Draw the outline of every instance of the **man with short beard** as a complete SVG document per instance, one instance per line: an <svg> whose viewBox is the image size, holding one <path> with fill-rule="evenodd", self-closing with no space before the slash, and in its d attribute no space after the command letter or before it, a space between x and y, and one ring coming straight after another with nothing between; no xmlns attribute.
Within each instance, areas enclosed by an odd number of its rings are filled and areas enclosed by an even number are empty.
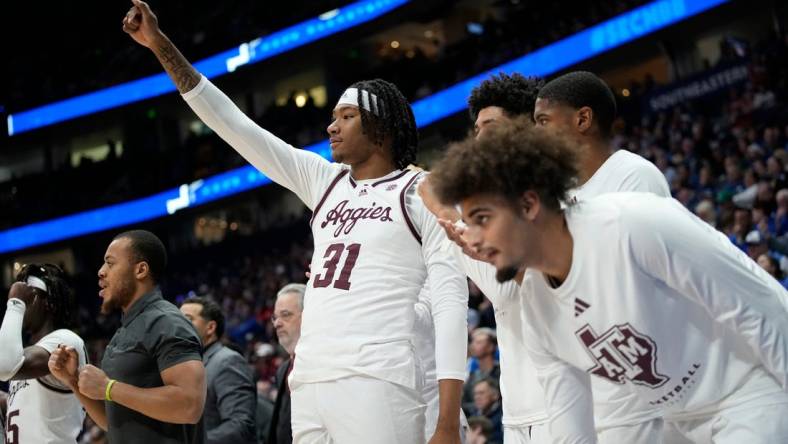
<svg viewBox="0 0 788 444"><path fill-rule="evenodd" d="M200 338L192 325L174 305L164 300L158 286L166 264L166 253L163 243L152 233L139 229L118 234L110 244L105 254L104 263L98 272L102 313L109 313L117 309L122 311L122 326L115 334L106 348L100 369L90 364L78 369L76 351L70 347L60 347L50 356L49 367L53 374L76 394L93 421L106 432L111 443L203 444L205 437L201 418L206 394L206 384Z"/></svg>

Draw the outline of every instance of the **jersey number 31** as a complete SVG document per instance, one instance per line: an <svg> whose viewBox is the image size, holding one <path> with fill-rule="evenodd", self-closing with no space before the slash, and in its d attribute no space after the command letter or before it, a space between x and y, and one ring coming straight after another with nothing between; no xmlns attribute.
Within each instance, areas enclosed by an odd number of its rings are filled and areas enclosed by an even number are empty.
<svg viewBox="0 0 788 444"><path fill-rule="evenodd" d="M315 276L313 283L314 288L320 288L327 287L333 283L333 287L344 290L349 290L351 285L350 278L352 270L356 263L361 248L361 244L354 244L346 245L342 243L330 244L323 257L328 260L324 264L324 272ZM337 280L333 281L336 270L345 249L348 253Z"/></svg>

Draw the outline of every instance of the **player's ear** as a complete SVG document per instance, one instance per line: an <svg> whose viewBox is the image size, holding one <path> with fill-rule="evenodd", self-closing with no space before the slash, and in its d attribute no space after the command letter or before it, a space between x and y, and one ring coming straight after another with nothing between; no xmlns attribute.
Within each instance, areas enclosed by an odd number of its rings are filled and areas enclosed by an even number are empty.
<svg viewBox="0 0 788 444"><path fill-rule="evenodd" d="M540 199L538 193L533 190L527 190L520 196L519 204L521 211L521 217L526 220L533 221L539 213L540 209Z"/></svg>
<svg viewBox="0 0 788 444"><path fill-rule="evenodd" d="M150 275L150 271L148 263L144 261L135 264L135 275L138 280L143 280Z"/></svg>
<svg viewBox="0 0 788 444"><path fill-rule="evenodd" d="M589 131L593 123L593 111L589 106L584 106L576 111L575 118L575 123L577 130L581 133L585 133Z"/></svg>

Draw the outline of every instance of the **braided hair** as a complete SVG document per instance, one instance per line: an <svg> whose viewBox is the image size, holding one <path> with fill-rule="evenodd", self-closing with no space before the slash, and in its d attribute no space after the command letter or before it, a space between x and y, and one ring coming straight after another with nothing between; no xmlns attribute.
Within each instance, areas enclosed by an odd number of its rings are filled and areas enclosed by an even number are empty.
<svg viewBox="0 0 788 444"><path fill-rule="evenodd" d="M52 264L26 264L17 275L16 280L20 282L26 282L29 276L33 276L42 280L46 283L47 289L45 301L53 318L54 329L69 328L75 327L75 301L73 289L69 284L65 272L59 267Z"/></svg>
<svg viewBox="0 0 788 444"><path fill-rule="evenodd" d="M394 84L381 79L358 81L350 87L366 91L377 96L380 111L378 116L360 107L360 111L363 133L369 137L374 144L381 146L386 136L391 137L392 143L391 149L393 159L397 168L402 169L415 162L418 148L418 134L414 114L408 101Z"/></svg>

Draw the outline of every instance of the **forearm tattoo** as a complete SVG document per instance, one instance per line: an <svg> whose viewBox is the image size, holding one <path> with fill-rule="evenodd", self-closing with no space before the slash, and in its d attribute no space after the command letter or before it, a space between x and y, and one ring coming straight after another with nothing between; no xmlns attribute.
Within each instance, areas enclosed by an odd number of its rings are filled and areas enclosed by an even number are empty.
<svg viewBox="0 0 788 444"><path fill-rule="evenodd" d="M167 73L175 84L179 92L182 94L191 90L199 83L201 76L172 43L168 39L156 45L154 52Z"/></svg>

